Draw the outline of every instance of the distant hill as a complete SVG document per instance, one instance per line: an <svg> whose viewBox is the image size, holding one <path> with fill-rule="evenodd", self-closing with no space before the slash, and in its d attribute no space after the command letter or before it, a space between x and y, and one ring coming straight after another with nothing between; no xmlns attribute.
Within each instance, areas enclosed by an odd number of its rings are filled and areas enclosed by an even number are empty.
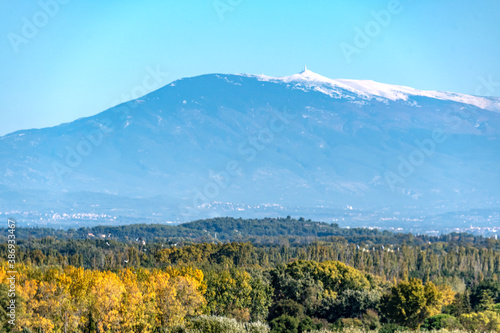
<svg viewBox="0 0 500 333"><path fill-rule="evenodd" d="M500 242L487 238L464 233L455 233L439 236L416 235L405 233L396 233L385 230L358 228L341 228L336 224L331 224L302 219L283 218L249 219L237 219L229 217L224 217L190 222L175 226L154 224L138 224L119 226L101 226L64 230L48 228L17 228L17 237L24 240L51 237L63 240L75 240L84 239L100 241L112 241L136 243L141 242L161 242L171 245L175 243L228 242L251 242L256 245L287 244L291 245L309 244L316 241L341 242L374 245L426 245L430 243L444 242L462 244L472 244L488 246L494 243L500 248Z"/></svg>

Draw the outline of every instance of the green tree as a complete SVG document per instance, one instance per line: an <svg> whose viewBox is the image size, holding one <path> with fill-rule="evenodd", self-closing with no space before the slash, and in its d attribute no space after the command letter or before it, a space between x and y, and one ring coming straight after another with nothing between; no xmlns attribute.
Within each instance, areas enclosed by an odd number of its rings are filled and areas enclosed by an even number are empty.
<svg viewBox="0 0 500 333"><path fill-rule="evenodd" d="M368 309L378 310L382 294L376 290L351 290L349 289L344 291L336 297L326 297L323 299L319 313L320 317L326 319L331 322L334 322L340 318L348 318L359 317L365 313Z"/></svg>
<svg viewBox="0 0 500 333"><path fill-rule="evenodd" d="M430 282L424 286L420 279L411 278L409 281L403 281L392 287L390 293L383 295L381 302L381 309L385 317L391 322L408 327L416 330L424 321L428 317L438 313L440 308L440 300L441 296L436 286Z"/></svg>
<svg viewBox="0 0 500 333"><path fill-rule="evenodd" d="M472 288L470 296L470 300L472 308L479 311L483 310L489 306L493 305L495 303L500 303L500 281L486 280L481 282Z"/></svg>
<svg viewBox="0 0 500 333"><path fill-rule="evenodd" d="M235 315L239 317L245 317L244 311L249 320L250 314L250 309L252 301L251 295L252 291L251 280L251 276L245 271L234 268L224 270L216 270L208 271L206 275L207 289L205 296L207 301L207 306L209 313L213 315L234 317Z"/></svg>
<svg viewBox="0 0 500 333"><path fill-rule="evenodd" d="M281 315L281 316L274 319L270 322L271 329L270 333L298 333L299 321L297 318L286 315Z"/></svg>
<svg viewBox="0 0 500 333"><path fill-rule="evenodd" d="M268 320L271 321L276 318L282 315L287 315L296 318L300 318L304 317L304 306L290 299L284 299L286 300L281 300L273 304L270 310Z"/></svg>
<svg viewBox="0 0 500 333"><path fill-rule="evenodd" d="M465 290L464 293L460 294L456 294L452 303L444 307L442 312L446 314L449 314L458 317L462 314L472 312L472 308L470 302L470 294L469 290Z"/></svg>
<svg viewBox="0 0 500 333"><path fill-rule="evenodd" d="M272 303L273 290L268 279L263 276L262 272L254 272L250 272L251 276L250 284L251 288L250 295L250 305L249 303L250 319L253 321L261 321L265 320L268 315L269 309Z"/></svg>
<svg viewBox="0 0 500 333"><path fill-rule="evenodd" d="M300 303L308 314L313 314L325 295L325 291L323 287L323 283L311 276L310 272L306 272L303 274L294 274L287 272L285 267L281 266L271 272L272 279L272 283L275 293L275 300L279 301L285 299Z"/></svg>
<svg viewBox="0 0 500 333"><path fill-rule="evenodd" d="M304 317L299 323L298 328L298 332L300 333L312 331L321 329L324 325L320 322L316 321L309 317Z"/></svg>

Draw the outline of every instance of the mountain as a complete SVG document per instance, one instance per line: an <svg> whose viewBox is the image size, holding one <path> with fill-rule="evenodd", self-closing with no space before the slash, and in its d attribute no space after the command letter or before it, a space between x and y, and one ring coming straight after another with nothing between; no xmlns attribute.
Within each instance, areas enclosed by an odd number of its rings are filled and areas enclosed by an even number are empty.
<svg viewBox="0 0 500 333"><path fill-rule="evenodd" d="M175 222L218 216L256 217L293 215L354 225L389 226L411 229L441 221L434 229L444 229L442 216L454 216L448 220L450 227L479 223L483 226L498 225L498 210L500 199L500 136L500 99L444 92L428 91L362 80L332 80L306 69L299 74L283 77L213 74L178 80L140 98L114 107L94 116L50 128L18 131L0 138L0 211L21 221L35 223L126 223L138 221Z"/></svg>

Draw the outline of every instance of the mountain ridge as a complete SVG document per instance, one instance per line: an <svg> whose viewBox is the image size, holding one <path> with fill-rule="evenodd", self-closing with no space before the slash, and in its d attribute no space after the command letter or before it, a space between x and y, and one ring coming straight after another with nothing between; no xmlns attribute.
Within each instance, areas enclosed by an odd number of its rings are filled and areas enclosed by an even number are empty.
<svg viewBox="0 0 500 333"><path fill-rule="evenodd" d="M263 75L238 74L244 76L255 77L263 81L281 81L287 83L296 82L310 82L318 84L328 84L333 87L343 89L369 97L369 95L386 98L392 100L407 100L410 95L417 96L451 100L457 102L469 104L491 111L500 112L500 100L495 98L478 96L444 91L426 90L417 89L406 86L383 83L371 80L335 79L331 79L309 70L306 68L298 74L281 77L275 77Z"/></svg>
<svg viewBox="0 0 500 333"><path fill-rule="evenodd" d="M163 89L169 86L173 86L177 83L187 79L192 79L207 76L219 76L217 77L237 76L255 78L262 81L273 82L277 82L281 81L287 83L305 81L320 83L332 83L340 88L348 88L353 92L357 92L363 94L363 89L358 90L352 87L358 85L368 90L370 87L363 87L363 83L371 84L386 87L384 88L396 90L400 88L406 91L409 95L436 98L435 96L431 96L432 93L445 94L452 96L464 97L470 99L476 99L479 101L471 102L462 101L462 103L476 106L485 110L491 111L500 112L500 97L490 96L483 96L445 91L414 89L408 86L384 83L377 81L365 79L332 79L321 75L306 68L297 74L285 76L270 76L262 74L255 74L239 73L235 74L219 73L204 74L196 76L177 79L167 84L136 99L120 103L94 115L81 117L71 121L47 127L39 128L20 129L0 136L0 140L5 137L34 130L42 130L61 126L85 119L92 118L111 109L136 101L140 101L144 97ZM384 97L386 96L374 94L373 95L379 97ZM456 102L461 102L455 99L449 99ZM413 91L413 94L408 93ZM405 100L405 98L399 98Z"/></svg>
<svg viewBox="0 0 500 333"><path fill-rule="evenodd" d="M332 221L347 207L354 207L354 211L402 211L412 216L424 207L429 207L429 213L442 213L459 209L491 208L498 204L497 152L500 116L497 112L483 109L475 105L425 96L408 95L408 99L369 98L353 90L324 86L315 73L308 71L284 79L233 74L210 74L177 80L138 99L115 106L98 114L54 127L13 133L0 138L0 189L0 213L16 208L26 211L36 204L29 192L54 199L56 204L35 205L42 211L78 209L112 216L118 210L128 218L156 218L161 221L178 220L181 214L187 220L231 214L235 216L280 216L294 214ZM77 198L70 193L108 194L108 208L104 212L91 194ZM400 171L416 156L423 159L404 172ZM437 129L443 132L444 142L435 142L433 134ZM396 175L396 183L392 189L386 175ZM138 199L129 207L121 202L124 198ZM140 206L160 205L164 200L164 207L144 209ZM335 98L332 91L320 89L337 89L341 97Z"/></svg>

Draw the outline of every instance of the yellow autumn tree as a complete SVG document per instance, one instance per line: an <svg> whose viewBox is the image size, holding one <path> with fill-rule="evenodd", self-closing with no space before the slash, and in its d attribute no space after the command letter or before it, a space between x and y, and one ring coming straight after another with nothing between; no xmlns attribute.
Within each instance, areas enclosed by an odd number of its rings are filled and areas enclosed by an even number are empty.
<svg viewBox="0 0 500 333"><path fill-rule="evenodd" d="M445 306L451 304L455 298L456 293L449 285L443 284L438 286L437 285L438 290L441 295L441 306Z"/></svg>
<svg viewBox="0 0 500 333"><path fill-rule="evenodd" d="M154 291L155 308L156 316L156 325L161 328L170 327L183 323L186 316L192 316L200 313L205 301L201 291L203 288L200 281L196 278L191 276L183 276L181 272L170 269L173 276L166 272L158 270L153 270L150 275L149 283Z"/></svg>
<svg viewBox="0 0 500 333"><path fill-rule="evenodd" d="M19 323L22 327L26 327L34 330L46 332L62 332L75 331L78 327L81 321L77 313L77 310L70 292L72 281L61 269L50 268L44 271L39 271L40 280L34 279L29 279L26 274L20 273L20 279L19 295L26 307L26 311L19 316Z"/></svg>
<svg viewBox="0 0 500 333"><path fill-rule="evenodd" d="M381 310L391 322L414 329L419 328L426 318L438 314L442 306L442 295L436 286L431 281L424 285L420 279L412 278L407 281L402 281L392 287L390 292L382 296L382 305Z"/></svg>
<svg viewBox="0 0 500 333"><path fill-rule="evenodd" d="M109 330L119 330L121 323L121 318L120 313L122 298L126 290L122 282L117 275L108 271L103 272L94 272L93 281L89 294L90 300L90 310L92 314L92 318L95 320L97 328L99 332L105 332Z"/></svg>
<svg viewBox="0 0 500 333"><path fill-rule="evenodd" d="M68 295L59 293L57 285L53 282L40 281L35 298L30 305L35 319L33 322L33 328L38 328L48 332L50 326L50 331L60 332L60 328L64 325L62 323L63 319L60 314L61 308L64 308L69 302Z"/></svg>
<svg viewBox="0 0 500 333"><path fill-rule="evenodd" d="M7 275L7 271L5 267L2 267L5 265L1 265L3 266L0 266L0 283L4 283L6 280L8 276Z"/></svg>
<svg viewBox="0 0 500 333"><path fill-rule="evenodd" d="M73 297L70 292L72 283L72 279L62 271L56 270L49 270L46 275L45 279L49 288L50 292L46 294L48 299L47 303L50 308L49 312L51 314L58 331L64 332L75 331L83 320L81 314L83 309L78 309L78 300Z"/></svg>
<svg viewBox="0 0 500 333"><path fill-rule="evenodd" d="M177 297L177 301L180 306L179 316L183 319L188 316L193 316L200 315L205 304L206 303L204 298L200 291L201 288L200 283L197 279L191 276L178 276L171 279L171 283L172 287L176 290Z"/></svg>
<svg viewBox="0 0 500 333"><path fill-rule="evenodd" d="M46 299L40 297L39 290L40 286L44 287L44 283L35 279L27 279L21 283L20 283L17 289L25 304L25 309L24 314L18 317L18 324L22 327L26 327L34 331L51 332L54 330L55 326L52 320L46 317L46 313L45 312L47 308Z"/></svg>
<svg viewBox="0 0 500 333"><path fill-rule="evenodd" d="M129 269L123 269L118 274L126 290L123 295L120 313L122 319L120 329L123 332L139 332L143 333L150 332L154 329L154 306L151 301L152 294L147 288L143 289L139 283L137 276Z"/></svg>
<svg viewBox="0 0 500 333"><path fill-rule="evenodd" d="M89 296L89 292L93 282L93 274L91 270L86 270L80 267L78 268L71 266L69 266L64 269L65 274L71 281L69 290L75 313L74 314L78 319L80 327L88 323L89 309L91 300Z"/></svg>

